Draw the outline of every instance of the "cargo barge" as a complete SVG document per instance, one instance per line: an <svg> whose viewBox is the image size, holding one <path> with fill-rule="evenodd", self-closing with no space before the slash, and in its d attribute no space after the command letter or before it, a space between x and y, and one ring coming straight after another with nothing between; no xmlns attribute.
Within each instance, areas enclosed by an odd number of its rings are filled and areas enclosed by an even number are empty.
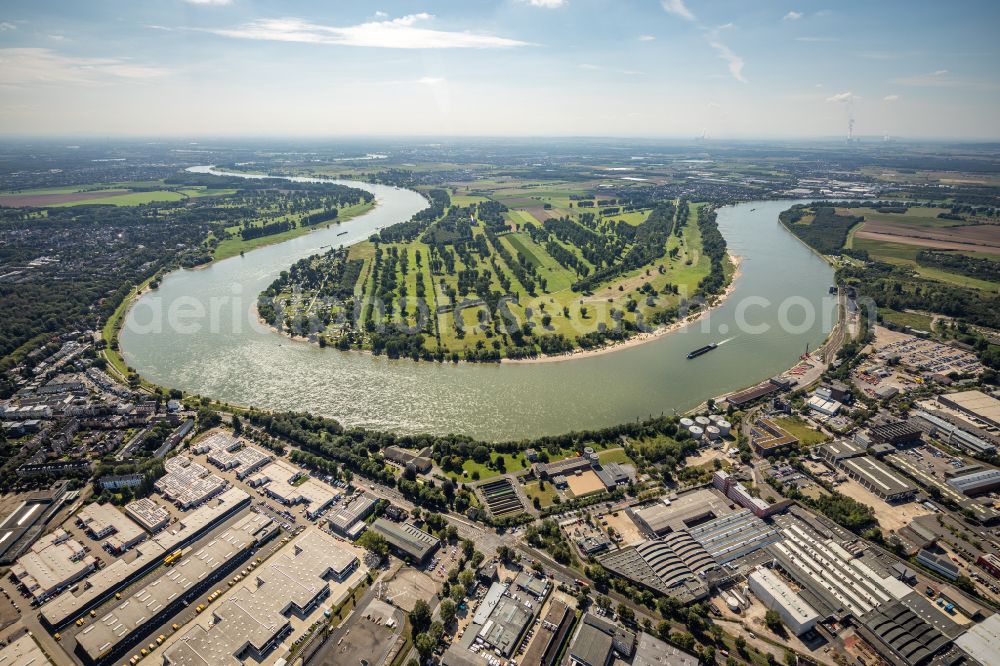
<svg viewBox="0 0 1000 666"><path fill-rule="evenodd" d="M692 359L702 355L717 348L718 344L716 343L712 343L710 344L692 351L687 354L687 359Z"/></svg>

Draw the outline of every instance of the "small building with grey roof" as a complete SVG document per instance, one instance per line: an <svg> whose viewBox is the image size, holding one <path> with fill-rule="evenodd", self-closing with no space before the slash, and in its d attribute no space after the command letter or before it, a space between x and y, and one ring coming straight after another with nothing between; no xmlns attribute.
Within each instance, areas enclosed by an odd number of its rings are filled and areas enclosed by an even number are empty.
<svg viewBox="0 0 1000 666"><path fill-rule="evenodd" d="M366 519L374 511L378 501L377 497L368 493L362 493L349 501L328 516L328 522L331 529L337 533L346 536L355 524Z"/></svg>
<svg viewBox="0 0 1000 666"><path fill-rule="evenodd" d="M409 523L397 524L387 520L380 518L372 522L371 529L385 538L393 550L401 556L409 558L418 563L424 563L429 556L437 550L440 545L440 540Z"/></svg>

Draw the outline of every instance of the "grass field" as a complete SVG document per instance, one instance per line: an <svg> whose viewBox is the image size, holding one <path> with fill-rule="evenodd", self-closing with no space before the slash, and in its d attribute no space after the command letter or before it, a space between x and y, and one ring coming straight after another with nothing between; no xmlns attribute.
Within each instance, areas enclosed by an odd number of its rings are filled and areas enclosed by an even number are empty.
<svg viewBox="0 0 1000 666"><path fill-rule="evenodd" d="M501 475L501 472L490 468L485 464L478 463L470 459L466 459L463 464L463 468L464 474L460 476L454 473L449 473L448 476L454 480L462 482L467 482L471 480L475 471L479 473L479 480L483 480L493 478ZM505 462L506 473L510 473L525 469L526 463L522 454L499 454L495 452L491 454L491 461L495 462L498 456L503 455Z"/></svg>
<svg viewBox="0 0 1000 666"><path fill-rule="evenodd" d="M158 190L160 191L134 192L75 202L67 202L52 205L56 207L87 205L136 206L156 202L166 202L182 200L187 197L178 191L168 190Z"/></svg>
<svg viewBox="0 0 1000 666"><path fill-rule="evenodd" d="M623 448L613 448L598 452L599 459L602 464L612 463L625 464L634 464L634 462L625 452Z"/></svg>
<svg viewBox="0 0 1000 666"><path fill-rule="evenodd" d="M927 331L931 330L932 320L930 316L915 313L901 312L884 308L879 308L879 314L881 318L898 326L907 326L913 329Z"/></svg>
<svg viewBox="0 0 1000 666"><path fill-rule="evenodd" d="M825 441L829 438L825 435L809 427L799 418L794 416L775 419L777 424L794 436L799 439L801 445L808 447L818 444Z"/></svg>
<svg viewBox="0 0 1000 666"><path fill-rule="evenodd" d="M541 508L545 508L552 505L557 496L557 492L554 486L546 481L544 489L539 489L540 482L538 480L529 482L524 485L524 491L528 498L532 501L537 497Z"/></svg>
<svg viewBox="0 0 1000 666"><path fill-rule="evenodd" d="M925 249L917 246L872 239L860 238L849 238L849 247L867 251L870 257L887 263L910 266L920 275L926 278L959 286L995 292L1000 290L1000 285L987 281L946 271L932 267L919 266L916 261L916 257L920 250ZM996 255L956 251L956 254L995 259Z"/></svg>

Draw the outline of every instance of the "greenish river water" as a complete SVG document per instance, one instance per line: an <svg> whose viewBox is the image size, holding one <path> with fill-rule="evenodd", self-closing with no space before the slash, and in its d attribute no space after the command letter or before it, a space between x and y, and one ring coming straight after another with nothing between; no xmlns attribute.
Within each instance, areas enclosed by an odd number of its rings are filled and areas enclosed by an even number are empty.
<svg viewBox="0 0 1000 666"><path fill-rule="evenodd" d="M523 364L441 364L388 359L359 352L342 352L291 340L258 324L253 309L257 294L295 261L328 245L359 243L377 229L404 220L427 205L422 196L406 189L338 180L374 192L378 206L362 217L195 270L181 270L166 276L158 290L143 295L131 309L119 340L125 361L152 382L225 401L275 410L301 410L335 418L344 424L411 433L460 433L494 440L527 437L603 426L694 407L706 399L750 385L791 367L807 345L818 346L836 321L834 298L827 296L833 270L778 224L778 214L794 202L770 200L721 208L717 220L732 252L744 258L732 295L702 320L646 343L608 353L551 363ZM690 361L687 352L710 343L724 341L717 349Z"/></svg>

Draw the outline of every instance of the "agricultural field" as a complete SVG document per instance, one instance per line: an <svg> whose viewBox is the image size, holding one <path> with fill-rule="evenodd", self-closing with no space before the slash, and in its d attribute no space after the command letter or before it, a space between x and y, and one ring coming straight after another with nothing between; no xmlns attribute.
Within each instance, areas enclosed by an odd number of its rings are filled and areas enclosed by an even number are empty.
<svg viewBox="0 0 1000 666"><path fill-rule="evenodd" d="M561 185L532 182L490 190L490 198L464 193L452 198L461 188L427 191L433 205L410 221L382 231L380 238L300 262L263 294L258 310L271 324L343 349L362 348L396 357L491 361L592 348L627 338L636 331L675 321L682 306L707 283L716 294L728 275L723 242L714 224L714 213L698 204L669 200L653 206L624 207L613 201L595 201ZM713 229L710 251L706 251L702 233L705 223ZM489 189L477 181L477 193Z"/></svg>
<svg viewBox="0 0 1000 666"><path fill-rule="evenodd" d="M235 193L236 189L210 189L198 186L177 188L170 187L161 181L155 181L150 183L114 184L97 184L86 186L71 186L56 188L43 188L13 192L0 192L0 206L15 207L60 207L86 205L138 206L151 203L180 201L185 199L212 196L227 196Z"/></svg>

